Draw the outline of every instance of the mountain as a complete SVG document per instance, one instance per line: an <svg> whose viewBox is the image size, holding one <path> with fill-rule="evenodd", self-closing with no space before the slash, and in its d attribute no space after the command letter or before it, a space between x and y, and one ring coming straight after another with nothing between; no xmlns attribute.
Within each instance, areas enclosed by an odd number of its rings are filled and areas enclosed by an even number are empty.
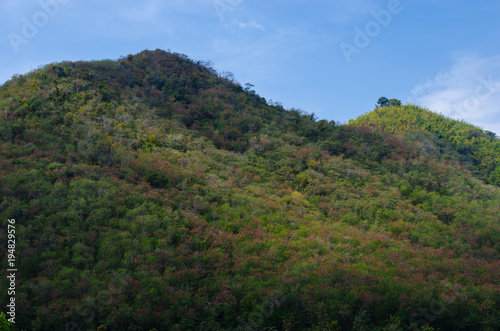
<svg viewBox="0 0 500 331"><path fill-rule="evenodd" d="M472 330L493 330L500 326L500 301L499 222L498 141L492 134L412 106L382 107L346 125L325 121L298 109L288 110L255 94L250 85L240 86L230 73L219 74L205 62L193 61L184 55L157 50L143 52L116 60L54 63L13 78L0 87L0 213L3 220L15 220L15 253L7 250L8 222L1 222L1 261L16 257L15 330ZM2 289L0 301L6 303L12 296ZM1 288L9 288L9 278L3 278Z"/></svg>

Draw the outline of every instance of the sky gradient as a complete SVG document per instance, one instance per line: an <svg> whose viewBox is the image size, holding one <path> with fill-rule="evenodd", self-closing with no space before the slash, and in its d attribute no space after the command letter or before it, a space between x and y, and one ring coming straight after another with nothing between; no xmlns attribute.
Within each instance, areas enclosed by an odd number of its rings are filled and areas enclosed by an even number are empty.
<svg viewBox="0 0 500 331"><path fill-rule="evenodd" d="M185 54L195 60L213 61L216 71L231 71L241 84L252 83L258 95L283 103L285 108L296 107L316 114L317 118L345 122L371 110L379 97L397 98L470 123L500 134L500 2L496 0L392 0L386 1L364 0L291 0L287 1L253 0L111 0L107 1L85 0L3 0L0 4L0 84L8 80L15 74L23 74L45 64L67 60L88 60L115 59L147 49L162 49Z"/></svg>

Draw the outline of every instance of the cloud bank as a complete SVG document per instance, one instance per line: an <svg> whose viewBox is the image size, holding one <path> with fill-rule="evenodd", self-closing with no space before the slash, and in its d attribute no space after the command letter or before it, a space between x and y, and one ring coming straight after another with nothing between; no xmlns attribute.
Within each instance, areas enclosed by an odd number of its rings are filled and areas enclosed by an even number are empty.
<svg viewBox="0 0 500 331"><path fill-rule="evenodd" d="M434 78L413 88L411 101L449 117L465 120L470 123L496 133L500 136L500 55L488 57L480 57L476 55L464 55L455 57L452 67L439 73Z"/></svg>

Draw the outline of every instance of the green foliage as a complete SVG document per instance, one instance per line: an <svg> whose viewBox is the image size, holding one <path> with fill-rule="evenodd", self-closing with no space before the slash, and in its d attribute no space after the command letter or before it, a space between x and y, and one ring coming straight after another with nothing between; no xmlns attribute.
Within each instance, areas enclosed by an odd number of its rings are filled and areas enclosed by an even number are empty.
<svg viewBox="0 0 500 331"><path fill-rule="evenodd" d="M494 185L500 186L500 165L499 165L490 173L489 182L490 183Z"/></svg>
<svg viewBox="0 0 500 331"><path fill-rule="evenodd" d="M8 320L3 312L0 312L0 331L8 331L10 326L12 325L12 323L8 321Z"/></svg>
<svg viewBox="0 0 500 331"><path fill-rule="evenodd" d="M389 100L389 104L388 105L393 107L397 106L401 106L401 101L397 99L393 98Z"/></svg>
<svg viewBox="0 0 500 331"><path fill-rule="evenodd" d="M389 106L389 102L391 101L385 97L380 97L377 102L377 107L382 107Z"/></svg>
<svg viewBox="0 0 500 331"><path fill-rule="evenodd" d="M385 107L394 107L401 106L401 101L397 99L393 98L389 99L385 97L380 97L377 102L376 108Z"/></svg>
<svg viewBox="0 0 500 331"><path fill-rule="evenodd" d="M457 162L469 170L477 177L491 184L498 185L498 168L500 164L500 140L492 133L473 126L462 121L453 120L412 105L406 105L402 107L383 107L360 117L350 124L365 125L387 132L397 133L405 139L418 141L420 146L432 154L436 155L441 159L450 162Z"/></svg>
<svg viewBox="0 0 500 331"><path fill-rule="evenodd" d="M361 309L354 319L353 326L352 330L357 331L365 331L370 330L370 328L369 315L367 311L363 309Z"/></svg>
<svg viewBox="0 0 500 331"><path fill-rule="evenodd" d="M498 211L500 199L498 184L498 142L493 134L393 100L346 126L324 121L299 109L287 110L258 96L248 84L244 89L228 75L219 76L210 66L173 53L157 50L131 55L116 61L72 62L55 63L7 82L0 88L0 212L2 219L15 218L19 275L16 297L20 306L17 329L62 330L195 330L272 329L295 330L402 330L411 329L468 330L498 328L500 263ZM6 291L0 292L0 301L6 302Z"/></svg>

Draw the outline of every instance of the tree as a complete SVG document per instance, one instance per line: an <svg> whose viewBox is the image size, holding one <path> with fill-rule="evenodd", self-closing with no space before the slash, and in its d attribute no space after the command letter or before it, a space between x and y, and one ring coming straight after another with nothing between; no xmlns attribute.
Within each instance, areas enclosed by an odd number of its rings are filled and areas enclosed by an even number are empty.
<svg viewBox="0 0 500 331"><path fill-rule="evenodd" d="M388 99L385 97L380 97L377 102L376 108L384 107L389 106L401 106L401 102L399 99L391 98L393 99Z"/></svg>
<svg viewBox="0 0 500 331"><path fill-rule="evenodd" d="M255 90L251 89L255 86L254 85L250 83L246 83L245 86L245 90L244 88L245 92L246 92L250 94L254 94L256 93Z"/></svg>
<svg viewBox="0 0 500 331"><path fill-rule="evenodd" d="M398 99L393 98L389 100L389 106L401 106L401 101Z"/></svg>
<svg viewBox="0 0 500 331"><path fill-rule="evenodd" d="M390 105L389 104L389 99L388 99L385 97L380 97L377 102L377 106L375 107L379 108L382 107Z"/></svg>

